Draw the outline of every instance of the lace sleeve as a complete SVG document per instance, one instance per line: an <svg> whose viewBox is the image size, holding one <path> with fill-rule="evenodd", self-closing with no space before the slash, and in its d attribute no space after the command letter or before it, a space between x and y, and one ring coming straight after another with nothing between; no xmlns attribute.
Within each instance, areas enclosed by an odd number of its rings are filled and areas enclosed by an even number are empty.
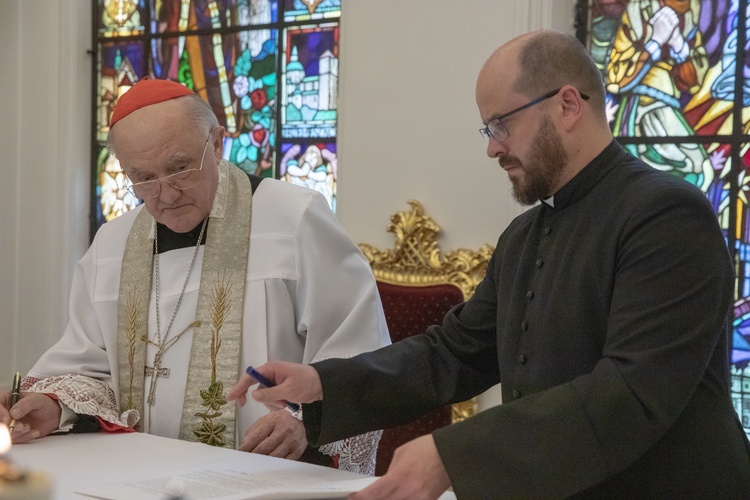
<svg viewBox="0 0 750 500"><path fill-rule="evenodd" d="M328 444L320 447L319 451L324 454L333 457L338 456L338 469L373 476L375 472L375 467L377 448L382 434L382 430L370 432Z"/></svg>
<svg viewBox="0 0 750 500"><path fill-rule="evenodd" d="M39 379L27 376L22 383L23 390L27 392L50 394L55 395L59 401L76 413L95 416L106 422L125 428L133 428L140 418L139 411L132 409L119 414L114 392L110 385L98 379L74 374L56 376Z"/></svg>

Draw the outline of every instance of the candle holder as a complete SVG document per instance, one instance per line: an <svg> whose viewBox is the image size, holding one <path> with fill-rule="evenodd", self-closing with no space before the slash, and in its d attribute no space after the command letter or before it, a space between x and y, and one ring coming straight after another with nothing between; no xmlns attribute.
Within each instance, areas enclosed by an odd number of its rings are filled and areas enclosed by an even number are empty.
<svg viewBox="0 0 750 500"><path fill-rule="evenodd" d="M51 496L51 487L50 482L46 475L40 473L28 472L11 461L8 456L11 446L11 439L8 427L4 424L0 424L0 499L5 500L49 500Z"/></svg>
<svg viewBox="0 0 750 500"><path fill-rule="evenodd" d="M13 482L23 480L25 477L25 472L19 467L15 465L8 460L0 457L0 482ZM0 488L0 492L3 490Z"/></svg>

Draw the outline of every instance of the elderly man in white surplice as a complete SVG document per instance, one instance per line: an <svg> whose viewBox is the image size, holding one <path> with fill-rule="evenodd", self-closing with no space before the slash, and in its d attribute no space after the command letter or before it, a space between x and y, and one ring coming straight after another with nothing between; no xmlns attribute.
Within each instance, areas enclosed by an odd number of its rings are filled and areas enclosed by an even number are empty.
<svg viewBox="0 0 750 500"><path fill-rule="evenodd" d="M372 473L379 432L366 434L315 450L309 449L300 414L285 410L270 411L259 403L239 409L223 395L248 365L260 365L271 359L305 363L372 350L389 343L387 328L369 265L335 218L322 196L315 191L249 175L221 158L225 133L208 104L181 84L160 80L142 80L121 97L113 113L108 141L143 205L104 225L76 269L71 293L70 322L61 340L41 358L23 380L23 397L11 410L9 393L0 394L0 420L18 419L13 435L14 442L26 442L59 430L80 430L89 425L109 431L134 430L281 457L331 464L347 470Z"/></svg>

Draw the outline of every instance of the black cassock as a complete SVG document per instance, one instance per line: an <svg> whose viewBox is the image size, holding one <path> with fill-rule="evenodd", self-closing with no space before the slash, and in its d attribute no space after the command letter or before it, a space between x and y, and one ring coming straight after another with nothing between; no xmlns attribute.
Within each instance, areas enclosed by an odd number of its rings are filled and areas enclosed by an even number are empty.
<svg viewBox="0 0 750 500"><path fill-rule="evenodd" d="M315 364L323 384L324 401L304 407L309 439L316 444L407 421L443 403L463 401L502 381L503 404L432 434L458 498L750 498L750 450L729 395L728 321L734 286L733 268L714 210L702 192L670 173L660 172L624 152L615 141L554 196L554 207L543 203L518 216L500 237L485 278L469 301L451 310L440 327L385 348L347 360L329 360Z"/></svg>

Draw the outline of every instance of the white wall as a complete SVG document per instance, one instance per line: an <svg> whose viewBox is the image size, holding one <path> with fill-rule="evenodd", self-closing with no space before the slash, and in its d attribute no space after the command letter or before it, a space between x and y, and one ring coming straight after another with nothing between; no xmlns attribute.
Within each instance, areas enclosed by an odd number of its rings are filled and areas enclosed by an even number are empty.
<svg viewBox="0 0 750 500"><path fill-rule="evenodd" d="M18 43L20 23L20 9L18 4L4 1L0 6L0 89L0 115L3 119L0 125L3 129L0 135L0 200L0 274L0 362L0 387L5 385L4 381L10 379L11 368L15 361L16 346L16 292L17 288L15 266L17 258L17 204L18 200L17 175L18 155L17 146L18 134L13 130L18 124Z"/></svg>
<svg viewBox="0 0 750 500"><path fill-rule="evenodd" d="M481 124L473 98L476 72L495 47L516 35L545 26L572 32L574 0L461 0L460 4L430 0L346 0L342 19L341 46L339 161L340 169L339 218L355 240L389 248L393 237L384 231L391 213L407 208L406 199L416 198L445 231L440 241L443 250L494 244L499 234L519 209L510 199L508 183L497 163L484 156L484 144L477 131ZM0 333L0 386L7 385L14 370L28 371L35 359L59 337L67 320L67 300L75 262L83 255L88 243L88 205L90 169L90 78L91 2L87 0L0 0L0 159Z"/></svg>
<svg viewBox="0 0 750 500"><path fill-rule="evenodd" d="M494 246L500 233L520 210L509 194L510 186L502 169L485 154L486 144L477 131L482 125L474 99L475 79L483 63L498 46L516 36L533 29L547 26L573 33L574 0L462 0L458 2L438 2L427 0L358 0L344 3L341 40L341 86L339 104L339 161L340 167L339 218L355 240L387 248L392 247L393 235L385 231L391 213L408 208L406 199L416 198L444 231L439 243L444 251L460 247L477 248L486 243Z"/></svg>
<svg viewBox="0 0 750 500"><path fill-rule="evenodd" d="M3 118L0 133L0 157L3 161L0 188L0 326L2 333L0 352L0 385L10 381L13 370L27 371L38 356L58 339L67 321L67 304L73 267L85 250L88 242L89 131L91 74L88 50L91 37L91 2L87 0L0 0L0 69L0 100Z"/></svg>

